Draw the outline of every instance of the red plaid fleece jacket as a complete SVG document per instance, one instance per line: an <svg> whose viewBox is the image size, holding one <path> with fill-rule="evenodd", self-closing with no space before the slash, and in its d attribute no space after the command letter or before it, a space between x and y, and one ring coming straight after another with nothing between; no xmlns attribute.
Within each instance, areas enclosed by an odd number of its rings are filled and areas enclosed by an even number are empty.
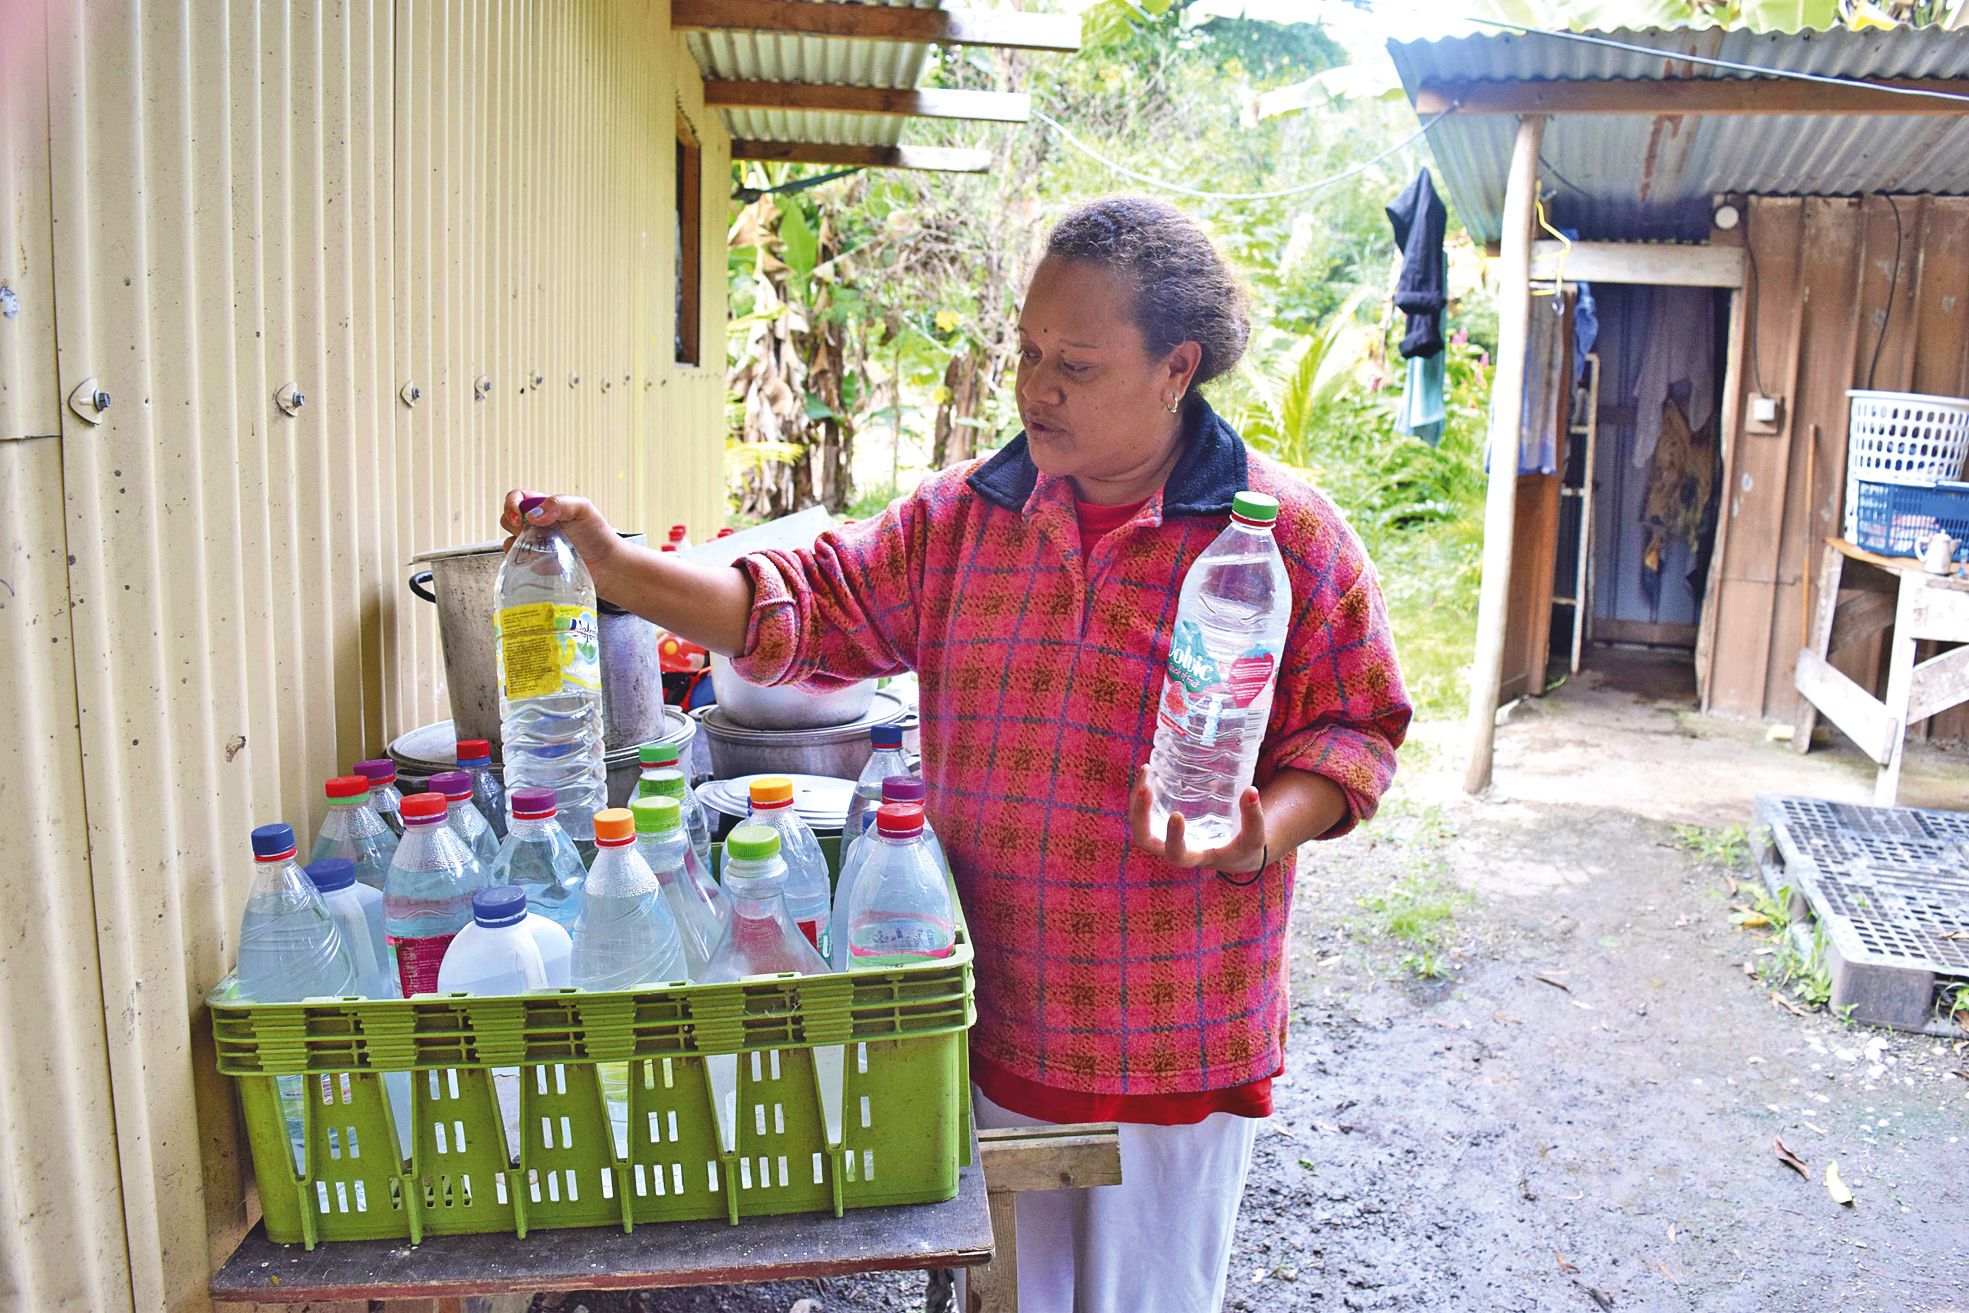
<svg viewBox="0 0 1969 1313"><path fill-rule="evenodd" d="M919 673L929 814L949 856L975 941L978 1053L1012 1072L1057 1089L1155 1095L1234 1087L1279 1071L1287 1018L1286 940L1295 858L1286 853L1252 885L1238 887L1208 872L1176 869L1131 847L1127 815L1131 774L1149 757L1177 597L1186 569L1226 525L1233 493L1247 487L1276 495L1283 507L1275 530L1290 576L1295 614L1256 778L1261 784L1283 767L1324 774L1345 789L1351 813L1334 834L1371 815L1389 782L1410 715L1377 584L1361 546L1329 501L1257 455L1197 398L1186 416L1185 450L1164 489L1082 559L1070 482L1037 473L1022 435L993 457L937 474L874 520L823 536L812 550L746 557L757 595L739 671L754 681L823 687L913 669Z"/></svg>

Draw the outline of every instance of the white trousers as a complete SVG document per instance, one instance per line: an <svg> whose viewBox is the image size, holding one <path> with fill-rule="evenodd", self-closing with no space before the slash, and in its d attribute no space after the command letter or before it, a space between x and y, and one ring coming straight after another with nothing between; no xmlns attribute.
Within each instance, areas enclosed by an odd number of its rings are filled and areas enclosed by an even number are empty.
<svg viewBox="0 0 1969 1313"><path fill-rule="evenodd" d="M1019 1313L1215 1313L1222 1305L1236 1219L1260 1121L1218 1112L1198 1124L1184 1126L1120 1125L1122 1185L1089 1189L1022 1193L1016 1198ZM996 1106L973 1086L974 1112L980 1130L1046 1124Z"/></svg>

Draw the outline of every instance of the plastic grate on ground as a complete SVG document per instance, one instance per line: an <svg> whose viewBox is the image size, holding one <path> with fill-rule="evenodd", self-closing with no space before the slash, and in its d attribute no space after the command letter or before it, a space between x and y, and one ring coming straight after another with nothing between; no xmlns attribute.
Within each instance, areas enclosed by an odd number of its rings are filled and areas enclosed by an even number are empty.
<svg viewBox="0 0 1969 1313"><path fill-rule="evenodd" d="M1787 870L1834 941L1848 957L1954 976L1969 976L1969 814L1903 808L1864 807L1805 798L1779 797L1760 799L1760 814L1785 854Z"/></svg>

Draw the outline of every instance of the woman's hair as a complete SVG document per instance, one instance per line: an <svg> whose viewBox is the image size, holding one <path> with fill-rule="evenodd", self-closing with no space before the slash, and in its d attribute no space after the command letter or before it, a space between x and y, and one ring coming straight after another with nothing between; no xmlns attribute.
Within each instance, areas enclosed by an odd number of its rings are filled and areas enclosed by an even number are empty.
<svg viewBox="0 0 1969 1313"><path fill-rule="evenodd" d="M1066 215L1051 232L1045 253L1048 258L1088 262L1119 273L1134 290L1130 314L1152 354L1163 355L1184 341L1196 341L1202 349L1201 361L1191 383L1191 390L1228 372L1242 356L1249 336L1246 292L1201 225L1171 205L1145 197L1119 196L1083 204Z"/></svg>

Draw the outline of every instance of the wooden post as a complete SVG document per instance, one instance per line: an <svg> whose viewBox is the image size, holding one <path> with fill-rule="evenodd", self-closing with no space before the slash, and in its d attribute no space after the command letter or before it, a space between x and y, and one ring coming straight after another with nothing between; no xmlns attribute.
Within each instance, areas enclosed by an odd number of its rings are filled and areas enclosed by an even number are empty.
<svg viewBox="0 0 1969 1313"><path fill-rule="evenodd" d="M1489 468L1478 623L1470 689L1470 750L1464 786L1469 793L1482 792L1491 782L1494 735L1508 610L1529 324L1531 232L1539 155L1546 118L1541 115L1521 119L1515 138L1504 206L1498 307L1499 335L1489 431Z"/></svg>

